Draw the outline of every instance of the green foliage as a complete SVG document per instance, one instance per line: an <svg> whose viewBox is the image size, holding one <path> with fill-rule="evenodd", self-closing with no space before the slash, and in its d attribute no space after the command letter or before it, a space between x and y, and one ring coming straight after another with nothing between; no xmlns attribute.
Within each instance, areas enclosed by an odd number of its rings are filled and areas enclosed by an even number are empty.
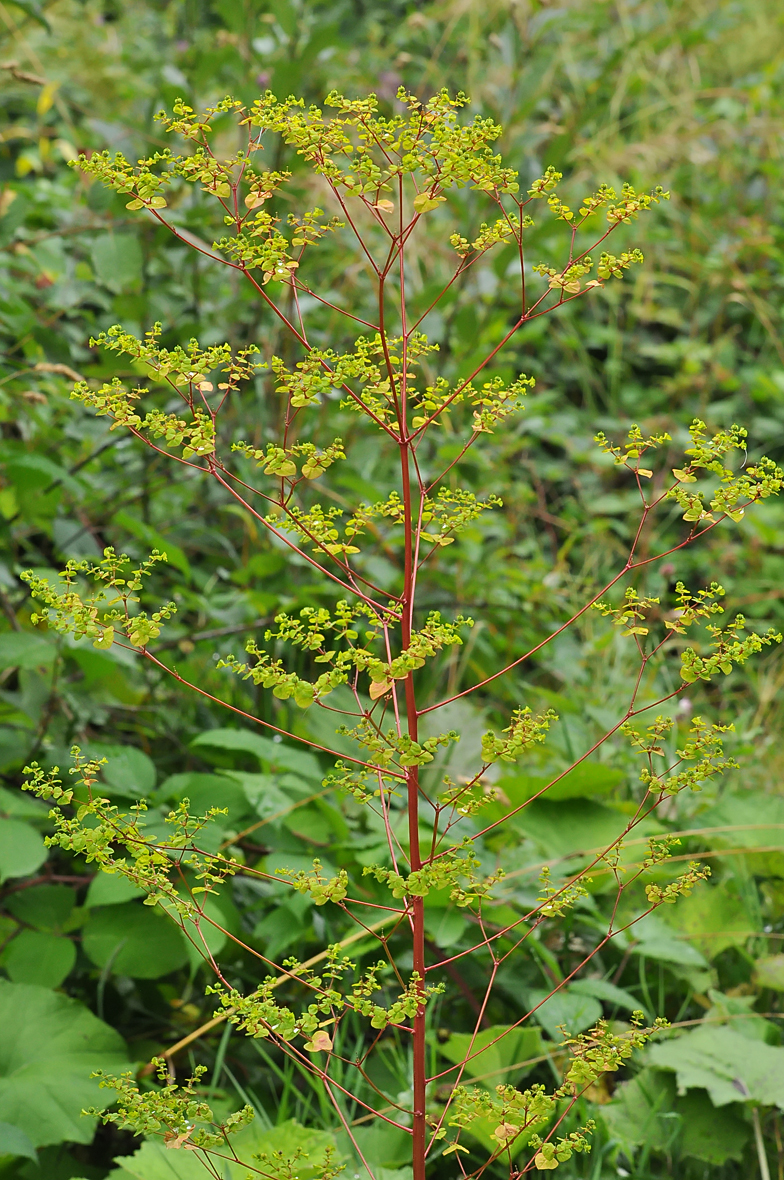
<svg viewBox="0 0 784 1180"><path fill-rule="evenodd" d="M510 1045L537 997L547 1038L532 1081L551 1092L558 1022L642 1008L704 1023L708 988L745 989L762 1013L776 1007L782 879L775 638L782 629L775 462L780 460L779 166L764 130L778 121L779 30L767 14L682 8L571 5L554 21L522 10L343 5L178 9L52 9L52 41L23 5L4 85L11 117L0 206L0 329L4 334L0 509L7 528L1 739L5 970L13 980L77 960L62 983L134 1040L145 1060L214 1017L202 997L211 952L235 989L249 995L283 953L305 959L349 937L359 979L384 946L410 979L409 937L391 907L422 897L430 966L459 955L427 1009L435 1074L453 1037L472 1038L489 970L496 980L486 1017ZM743 1109L725 1105L717 1119L706 1088L674 1094L673 1072L655 1068L657 1112L620 1129L607 1082L595 1083L558 1129L566 1174L700 1175L706 1164L745 1176L754 1151ZM282 1121L261 1149L269 1154L339 1125L323 1089L267 1039L223 1038L220 1024L190 1046L211 1067L219 1120L251 1099L259 1112L239 1153L250 1161L265 1108ZM158 917L129 877L90 873L35 799L17 794L20 767L65 765L73 742L104 766L98 791L118 810L84 813L81 824L155 843L167 913ZM394 630L406 525L392 447L364 427L358 397L390 431L402 382L424 483L459 458L460 439L478 437L459 467L422 497L418 631L432 613L478 621L432 651L384 650L383 624ZM383 1148L386 1133L409 1134L365 1113L411 1106L407 1031L387 1028L347 1115L342 1158L384 1180L409 1157ZM415 213L419 251L406 279L425 313L458 262L462 269L403 357L391 300L383 332L394 349L384 358L371 270L348 260L346 211L375 244ZM474 98L443 134L427 131L419 158L430 183L399 203L378 151L358 152L363 123L399 136L411 112L392 103L399 80L414 94L464 87ZM411 844L400 814L402 778L414 767L436 808L423 807L420 843L453 824L437 855L470 834L484 892L460 905L447 854L431 883L402 862ZM190 951L168 975L132 977L124 959L83 954L103 923L105 945L138 912ZM172 221L176 235L94 184L86 188L64 161L107 143L131 161L148 158L146 205ZM291 137L253 175L215 95L231 88L249 112L264 88L307 96L303 107L262 99L258 115ZM51 585L71 558L80 599L113 634L107 649L54 630L58 599L31 604L17 576L27 570ZM90 572L109 543L140 569L153 548L165 554L132 606L93 599ZM478 1169L505 1143L490 1171L558 1162L490 1122L457 1153ZM421 708L474 686L525 655L525 661L400 740L392 716L413 670ZM564 299L558 316L525 324L486 370L463 384L522 313L516 230L534 263L527 298ZM501 215L477 171L496 168L494 126L534 208ZM308 180L296 148L339 112L329 161L345 209ZM206 1174L193 1153L147 1142L118 1175ZM189 134L179 166L138 130L182 94L175 118ZM606 227L613 204L623 239L556 266L574 223ZM523 710L560 718L510 762L497 751ZM598 740L623 717L642 660L638 708L679 693L630 725L640 741ZM678 894L703 850L709 850L712 881L637 921L649 898ZM109 1165L96 1140L89 1164L41 1154L40 1174L100 1175ZM606 585L625 562L642 514L639 559L673 551L630 572L635 600ZM345 1021L328 1066L341 1092L359 1033ZM629 228L622 220L654 176L672 198ZM358 607L373 582L380 612L330 630L338 596ZM593 595L628 618L606 629L595 613L551 638ZM340 754L336 757L257 736L255 718ZM243 491L244 505L197 473L220 457ZM148 453L109 430L111 405L161 450ZM480 188L461 188L459 127L469 128ZM86 343L121 322L130 352L90 352ZM166 815L184 808L207 821L180 846ZM329 90L361 95L374 86L377 105L324 108ZM469 953L481 930L502 955L533 928L511 960ZM15 904L41 888L72 891L62 906ZM249 371L228 392L225 366L253 345ZM713 632L711 591L721 583L731 623ZM402 985L382 972L373 1002L388 1011ZM311 346L305 355L277 325L266 295ZM239 709L254 729L227 730L216 697ZM273 993L284 1010L303 1011L303 982ZM135 353L156 321L164 325L149 366ZM373 710L385 714L380 730L329 711ZM216 255L245 265L264 293L218 265ZM253 181L218 216L239 170ZM572 1150L593 1117L593 1158ZM429 1094L428 1118L439 1121L449 1090ZM113 127L87 125L83 112L110 111ZM620 883L619 931L604 942ZM447 164L454 188L433 186L434 170ZM20 1170L32 1148L10 1131ZM586 445L600 431L610 440L607 458ZM80 376L92 405L67 400ZM689 735L690 712L718 722ZM189 698L170 671L210 694ZM228 397L213 435L209 415L223 392ZM192 921L199 886L216 889ZM277 665L281 677L263 691L262 669ZM194 361L224 351L206 374ZM61 85L23 81L26 68ZM241 866L224 879L214 857ZM122 841L113 854L140 869ZM343 364L344 389L324 366ZM362 321L347 332L339 307ZM288 401L299 416L282 432Z"/></svg>

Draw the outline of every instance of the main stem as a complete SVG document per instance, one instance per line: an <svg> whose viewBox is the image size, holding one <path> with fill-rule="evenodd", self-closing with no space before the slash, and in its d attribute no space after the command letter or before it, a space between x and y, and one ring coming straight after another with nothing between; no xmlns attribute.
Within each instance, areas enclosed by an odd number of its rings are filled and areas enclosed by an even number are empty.
<svg viewBox="0 0 784 1180"><path fill-rule="evenodd" d="M413 1180L425 1180L426 1127L425 1103L426 1087L426 1034L424 994L413 1021ZM401 637L403 651L410 647L413 607L414 570L413 523L410 467L410 443L400 442L402 487L405 521L405 566ZM415 872L422 867L418 825L419 795L418 767L414 766L407 770L407 792L410 869ZM424 899L414 896L411 900L411 923L413 947L413 971L418 976L420 993L424 992L425 964ZM409 672L405 682L405 699L408 734L414 741L418 741L418 719L413 672Z"/></svg>

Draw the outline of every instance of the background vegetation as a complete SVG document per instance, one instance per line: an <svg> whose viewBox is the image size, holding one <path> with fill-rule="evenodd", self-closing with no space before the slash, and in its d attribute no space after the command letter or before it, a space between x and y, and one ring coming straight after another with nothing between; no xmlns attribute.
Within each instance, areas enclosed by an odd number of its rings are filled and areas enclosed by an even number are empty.
<svg viewBox="0 0 784 1180"><path fill-rule="evenodd" d="M26 761L66 764L70 743L111 758L107 788L119 801L144 795L153 810L183 797L228 805L223 838L250 862L300 867L317 855L337 868L375 859L372 842L357 840L351 811L323 791L315 758L226 733L227 717L124 656L71 646L34 627L21 569L56 570L68 556L97 555L107 543L138 557L157 545L170 556L159 594L179 604L166 656L186 678L234 692L241 708L270 708L215 669L215 653L235 652L276 613L327 593L304 568L291 567L226 500L121 439L68 397L74 379L124 375L87 341L118 320L139 331L160 319L167 343L198 338L280 350L275 324L226 272L126 212L124 202L66 167L78 150L119 147L133 157L161 142L152 114L181 95L195 107L230 93L248 102L264 87L318 101L331 88L392 98L400 82L423 94L447 84L505 125L504 154L527 178L553 163L580 193L599 179L669 187L673 200L634 229L647 262L629 282L524 330L508 363L538 378L526 412L470 473L477 489L492 486L506 501L443 568L442 606L483 618L449 671L455 691L544 638L627 545L637 506L591 442L597 430L668 430L679 448L692 417L749 427L749 456L784 452L784 337L781 316L784 23L777 3L499 3L215 2L8 2L1 4L0 317L4 356L0 385L0 604L0 809L2 981L0 995L0 1174L15 1178L189 1180L187 1153L158 1153L78 1116L95 1099L88 1070L145 1062L193 1033L213 1016L203 976L174 928L75 860L46 854L47 812L17 790ZM681 710L736 724L729 746L741 769L663 817L686 859L698 853L713 865L713 881L626 945L603 953L596 978L580 980L504 1060L478 1059L477 1074L548 1080L560 1022L575 1030L638 1006L683 1025L684 1035L641 1053L632 1071L591 1097L598 1125L593 1153L570 1162L571 1176L747 1176L762 1165L754 1135L760 1129L771 1174L783 1176L784 1057L777 1014L784 986L784 833L779 650L680 703ZM448 724L473 734L525 694L560 711L541 772L571 763L625 698L627 660L594 619L574 639L549 645L537 666L492 685L479 706L458 710ZM619 745L526 814L526 823L487 853L509 873L500 904L514 910L531 896L542 863L561 876L615 831L634 790L636 768ZM301 1138L315 1157L336 1131L321 1097L281 1062L215 1026L173 1056L178 1072L204 1061L215 1106L252 1102L269 1145ZM652 576L644 590L663 594L674 581L723 582L730 605L760 625L782 627L784 582L783 508L770 502L733 533L716 529L708 543ZM516 304L501 251L428 329L448 373L502 333ZM324 929L325 912L239 882L223 918L269 956L312 953L343 930ZM511 1024L526 997L565 975L595 936L597 915L586 905L502 987L488 1023ZM480 977L468 963L442 1012L435 1050L449 1060L474 1014ZM405 1144L368 1128L368 1159L404 1180ZM363 312L363 277L334 256L331 298ZM197 199L180 211L182 235L211 243L216 232ZM433 946L458 948L465 930L448 908L432 916ZM355 461L344 474L347 495L370 495L380 473ZM268 392L262 382L237 435L262 435ZM386 1093L406 1091L407 1062L390 1048ZM238 956L229 964L238 981L251 981L255 968ZM505 789L529 792L537 768Z"/></svg>

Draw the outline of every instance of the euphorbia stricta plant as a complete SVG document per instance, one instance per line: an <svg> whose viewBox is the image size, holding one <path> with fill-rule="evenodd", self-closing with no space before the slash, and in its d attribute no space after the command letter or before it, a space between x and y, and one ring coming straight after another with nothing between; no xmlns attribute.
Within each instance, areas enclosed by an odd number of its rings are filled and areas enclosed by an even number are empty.
<svg viewBox="0 0 784 1180"><path fill-rule="evenodd" d="M460 487L460 464L522 409L532 378L502 379L496 357L522 327L619 278L644 260L635 247L611 254L609 239L668 194L602 185L571 210L557 193L561 175L551 167L526 187L492 149L502 130L489 119L460 117L467 99L442 92L426 103L401 90L396 113L384 116L374 96L354 101L331 93L323 111L265 93L249 110L230 98L199 116L181 101L162 125L188 144L182 155L163 151L137 163L97 153L77 165L181 237L175 211L186 185L198 185L218 203L227 231L207 253L248 282L288 336L284 358L228 345L161 347L159 324L140 339L117 325L96 341L149 375L150 389L82 382L72 395L153 450L220 484L226 497L335 589L333 603L278 614L262 641L248 640L246 661L226 656L221 667L303 710L322 711L344 739L338 752L227 703L245 724L257 724L333 758L326 785L371 812L386 834L386 855L355 880L314 867L277 874L318 906L338 907L348 923L379 943L379 961L359 972L347 953L351 934L308 962L274 963L249 946L259 965L259 986L243 992L230 984L209 948L207 899L237 874L269 879L229 850L209 853L199 839L211 816L191 817L185 804L169 816L171 835L166 841L145 832L143 807L124 814L99 795L100 767L75 753L75 789L34 765L27 785L58 805L54 842L130 879L177 922L216 972L217 1013L251 1037L267 1039L318 1079L363 1163L354 1123L375 1118L409 1132L414 1179L423 1180L429 1162L451 1153L465 1176L477 1176L496 1161L517 1173L552 1169L590 1146L590 1123L568 1131L563 1125L580 1096L608 1070L617 1070L650 1033L639 1014L625 1030L603 1024L566 1041L561 1084L528 1088L465 1085L497 974L584 898L591 869L614 875L616 899L606 930L559 989L636 920L690 890L709 871L692 863L683 876L651 879L650 870L668 858L668 841L652 839L643 862L624 874L621 846L666 797L694 788L726 767L720 728L697 719L674 758L664 756L669 719L650 711L691 682L729 670L778 636L746 633L742 617L723 630L712 624L723 589L679 589L667 615L629 583L634 575L780 489L782 474L770 460L732 470L724 464L743 447L745 431L692 424L692 444L672 475L653 481L650 455L670 439L633 428L624 442L596 439L639 491L642 522L623 566L559 630L595 606L619 626L640 657L625 711L575 765L620 730L640 753L643 790L615 839L578 873L556 883L544 872L538 900L513 920L494 921L492 891L502 874L486 872L486 841L531 801L512 807L493 786L500 765L517 762L545 740L557 717L519 702L498 731L485 732L479 751L457 751L444 755L462 735L432 727L440 708L486 688L488 679L442 699L422 695L422 668L444 660L474 622L419 607L444 548L501 501ZM30 572L28 580L48 625L103 648L122 644L176 677L174 664L155 644L175 605L139 610L143 580L165 556L155 551L138 569L108 548L101 562L70 561L57 587ZM439 375L439 353L422 328L428 314L493 248L512 246L516 260L519 311L487 352L458 381ZM191 1082L179 1089L161 1064L161 1086L113 1078L119 1110L103 1116L195 1152L212 1175L237 1159L234 1132L253 1116L249 1109L218 1123ZM434 1066L428 1016L435 995L452 986L466 955L481 960L487 977L474 1032L457 1064ZM346 431L393 460L396 484L374 502L349 503L329 482L347 454ZM340 235L341 247L373 287L375 311L366 319L331 299L320 284L319 247L326 235ZM281 406L279 423L251 442L233 436L223 423L249 382L266 371L267 404ZM473 945L435 954L425 934L426 898L437 890L463 911L476 935ZM410 1044L410 1104L392 1101L373 1084L367 1063L392 1034ZM301 157L329 214L316 207L280 217L288 185L290 208L302 189L302 174L263 168L282 146ZM642 528L659 508L683 515L682 537L663 552L637 552ZM359 334L343 352L315 339L307 319L320 305L343 315ZM526 246L537 217L563 223L563 257L531 267ZM449 196L468 188L492 213L486 222L449 232ZM681 657L681 685L652 703L651 664L674 642ZM455 263L440 292L422 297L427 248L450 249ZM210 148L214 123L234 118L243 134L242 149L223 159ZM632 920L617 918L621 893L648 873L647 901ZM241 1160L249 1175L284 1176L294 1163L262 1156ZM709 633L699 652L681 638L695 625ZM525 1010L499 1037L510 1035L533 1014ZM496 681L535 653L531 652L490 676ZM393 948L407 947L406 970L396 964ZM327 1157L322 1175L339 1172L340 1159ZM377 574L379 552L394 578ZM358 415L367 428L358 436L350 415ZM295 672L284 651L298 648Z"/></svg>

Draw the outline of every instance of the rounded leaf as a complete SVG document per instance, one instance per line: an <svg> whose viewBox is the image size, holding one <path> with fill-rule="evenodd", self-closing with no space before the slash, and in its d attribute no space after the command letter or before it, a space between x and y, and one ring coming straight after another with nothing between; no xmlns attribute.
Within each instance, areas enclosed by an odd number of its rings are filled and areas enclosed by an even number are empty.
<svg viewBox="0 0 784 1180"><path fill-rule="evenodd" d="M35 872L46 859L47 851L42 837L31 825L15 819L0 819L0 884L10 878L26 876Z"/></svg>
<svg viewBox="0 0 784 1180"><path fill-rule="evenodd" d="M88 1144L94 1136L95 1120L81 1116L85 1107L104 1108L111 1099L89 1075L99 1068L116 1074L128 1068L127 1051L119 1035L76 1000L42 987L0 981L0 1122L18 1127L36 1147L68 1141Z"/></svg>
<svg viewBox="0 0 784 1180"><path fill-rule="evenodd" d="M76 960L76 947L70 939L50 933L23 929L20 934L10 943L3 957L3 965L12 981L21 984L34 984L49 988L58 988L72 970Z"/></svg>
<svg viewBox="0 0 784 1180"><path fill-rule="evenodd" d="M170 919L150 908L133 902L94 910L84 928L83 947L90 960L97 966L113 974L148 979L159 978L185 965L188 961L188 949L183 935Z"/></svg>

